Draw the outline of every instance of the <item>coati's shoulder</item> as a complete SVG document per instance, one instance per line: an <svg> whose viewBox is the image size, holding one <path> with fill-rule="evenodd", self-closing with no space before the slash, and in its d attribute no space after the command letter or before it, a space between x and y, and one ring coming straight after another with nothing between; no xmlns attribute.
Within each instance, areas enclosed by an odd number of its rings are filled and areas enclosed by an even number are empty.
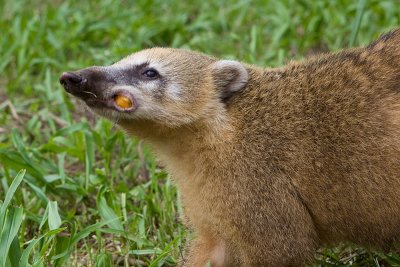
<svg viewBox="0 0 400 267"><path fill-rule="evenodd" d="M384 51L388 52L389 48L390 49L389 53L394 53L392 52L397 51L399 54L400 52L400 28L388 32L382 35L376 40L365 48L371 52Z"/></svg>
<svg viewBox="0 0 400 267"><path fill-rule="evenodd" d="M396 29L384 34L379 38L365 47L348 49L334 53L328 53L309 58L302 62L294 62L281 69L274 70L268 75L271 76L297 78L299 82L305 79L308 85L315 83L328 85L333 89L337 88L342 89L348 87L357 87L357 85L378 85L385 88L400 91L400 29ZM277 76L276 71L281 74Z"/></svg>
<svg viewBox="0 0 400 267"><path fill-rule="evenodd" d="M376 71L378 72L385 71L385 66L393 71L394 70L400 71L400 29L396 29L382 35L376 40L371 43L365 47L356 49L351 49L345 50L336 54L331 55L331 57L337 57L340 61L347 62L351 62L354 66L358 66L362 65L366 68L368 68L372 71Z"/></svg>

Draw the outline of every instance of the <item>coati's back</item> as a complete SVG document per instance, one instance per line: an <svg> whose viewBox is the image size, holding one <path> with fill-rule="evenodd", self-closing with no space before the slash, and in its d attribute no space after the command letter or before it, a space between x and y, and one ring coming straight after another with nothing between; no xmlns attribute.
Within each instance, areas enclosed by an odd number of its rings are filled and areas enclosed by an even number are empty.
<svg viewBox="0 0 400 267"><path fill-rule="evenodd" d="M265 183L277 178L292 187L310 214L321 239L327 243L345 239L368 245L390 245L395 240L400 240L400 30L388 33L367 47L314 58L301 64L293 63L285 69L264 71L263 79L248 81L252 86L242 93L235 96L229 104L229 111L241 133L237 139L244 151L240 158L258 162L257 166L249 162L246 166L254 166L253 173L265 173Z"/></svg>

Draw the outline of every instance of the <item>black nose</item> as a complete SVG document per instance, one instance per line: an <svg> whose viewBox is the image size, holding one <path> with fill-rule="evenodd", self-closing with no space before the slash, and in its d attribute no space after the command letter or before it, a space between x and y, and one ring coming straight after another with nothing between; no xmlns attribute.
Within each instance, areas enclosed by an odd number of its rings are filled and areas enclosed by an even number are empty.
<svg viewBox="0 0 400 267"><path fill-rule="evenodd" d="M78 90L81 84L85 82L85 79L81 76L75 73L71 72L64 72L61 76L59 82L63 85L67 92L74 93L74 91Z"/></svg>
<svg viewBox="0 0 400 267"><path fill-rule="evenodd" d="M63 85L73 84L77 84L81 82L82 82L83 78L80 76L74 73L70 72L65 72L61 75L60 79L60 83Z"/></svg>

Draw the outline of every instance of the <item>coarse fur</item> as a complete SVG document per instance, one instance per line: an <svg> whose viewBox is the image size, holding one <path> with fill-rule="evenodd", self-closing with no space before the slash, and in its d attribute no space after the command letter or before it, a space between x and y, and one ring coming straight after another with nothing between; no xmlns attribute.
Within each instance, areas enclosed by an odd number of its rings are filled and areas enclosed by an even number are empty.
<svg viewBox="0 0 400 267"><path fill-rule="evenodd" d="M78 90L88 90L105 101L118 92L125 91L135 100L135 110L127 112L105 107L76 92L94 111L116 122L131 135L144 139L152 148L171 175L181 193L187 226L195 231L196 238L191 242L183 266L204 266L208 261L213 266L299 266L309 261L318 247L348 241L368 247L387 249L400 240L400 29L384 35L367 47L345 50L308 59L303 62L292 62L283 68L266 69L233 61L222 61L199 53L169 48L155 48L141 51L111 66L89 68L74 73L90 82ZM148 68L157 70L159 77L150 79L141 77ZM75 85L66 85L69 91Z"/></svg>

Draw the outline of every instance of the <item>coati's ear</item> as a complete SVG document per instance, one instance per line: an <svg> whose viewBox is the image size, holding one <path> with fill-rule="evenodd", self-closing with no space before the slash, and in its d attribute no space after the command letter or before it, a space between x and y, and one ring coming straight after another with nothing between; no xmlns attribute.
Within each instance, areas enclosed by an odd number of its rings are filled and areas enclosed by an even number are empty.
<svg viewBox="0 0 400 267"><path fill-rule="evenodd" d="M212 72L212 76L215 86L219 92L222 100L225 100L232 96L234 93L244 88L248 81L249 77L248 73L245 67L240 63L236 61L232 60L219 60L213 64Z"/></svg>

